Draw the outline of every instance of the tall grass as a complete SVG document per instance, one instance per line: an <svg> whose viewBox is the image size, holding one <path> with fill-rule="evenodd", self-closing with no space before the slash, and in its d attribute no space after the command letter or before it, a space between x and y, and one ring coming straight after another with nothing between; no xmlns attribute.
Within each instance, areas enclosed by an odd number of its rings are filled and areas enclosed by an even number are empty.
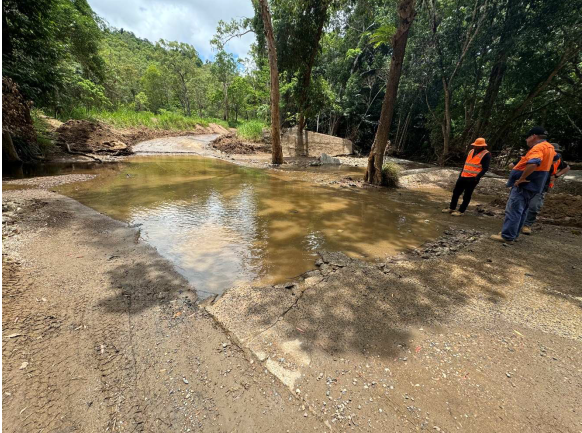
<svg viewBox="0 0 582 433"><path fill-rule="evenodd" d="M228 122L215 118L202 118L195 116L188 117L176 112L164 111L158 114L145 111L137 111L126 108L121 108L115 111L111 111L92 109L88 111L82 108L77 108L60 116L62 121L70 119L99 121L118 128L141 127L164 130L192 130L198 125L206 127L211 123L216 123L228 129Z"/></svg>
<svg viewBox="0 0 582 433"><path fill-rule="evenodd" d="M252 120L243 123L237 127L237 136L243 139L253 141L261 141L263 137L263 128L265 127L265 123L259 120Z"/></svg>
<svg viewBox="0 0 582 433"><path fill-rule="evenodd" d="M400 175L401 171L402 171L401 167L397 164L392 162L385 162L382 167L382 185L389 187L397 187L399 183Z"/></svg>
<svg viewBox="0 0 582 433"><path fill-rule="evenodd" d="M37 136L37 143L40 151L42 155L46 155L48 151L49 151L55 146L53 142L53 129L48 122L44 117L44 113L36 107L31 110L31 117L33 122L33 126L36 132Z"/></svg>

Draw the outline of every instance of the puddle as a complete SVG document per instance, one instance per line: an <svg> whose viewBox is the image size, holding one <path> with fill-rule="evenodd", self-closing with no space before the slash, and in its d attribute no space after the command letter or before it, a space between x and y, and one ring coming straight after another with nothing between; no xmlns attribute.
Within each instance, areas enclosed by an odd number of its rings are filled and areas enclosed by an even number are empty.
<svg viewBox="0 0 582 433"><path fill-rule="evenodd" d="M93 180L58 187L58 191L116 219L140 226L142 237L173 263L200 293L201 297L220 293L234 285L254 281L273 284L285 281L313 268L319 250L342 251L352 256L371 260L384 257L421 243L440 234L442 226L433 219L435 208L423 200L423 195L382 190L341 190L301 181L302 174L246 168L218 160L192 156L139 156L123 162L82 171L101 174Z"/></svg>

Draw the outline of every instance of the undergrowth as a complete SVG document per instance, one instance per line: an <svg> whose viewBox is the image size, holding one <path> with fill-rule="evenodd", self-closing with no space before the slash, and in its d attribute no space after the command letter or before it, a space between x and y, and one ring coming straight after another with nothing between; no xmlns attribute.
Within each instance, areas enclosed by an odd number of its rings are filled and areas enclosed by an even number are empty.
<svg viewBox="0 0 582 433"><path fill-rule="evenodd" d="M60 116L60 120L65 121L70 119L83 120L100 121L115 127L123 128L132 127L145 127L153 129L170 130L192 130L198 125L205 127L212 123L218 124L228 129L228 122L215 118L202 118L195 116L185 116L180 113L163 110L157 114L146 111L137 111L127 108L121 108L115 111L99 110L95 109L87 110L83 108L77 108Z"/></svg>
<svg viewBox="0 0 582 433"><path fill-rule="evenodd" d="M261 141L263 136L263 128L265 127L265 123L259 120L252 120L250 121L244 122L238 126L237 131L237 136L243 139L253 141Z"/></svg>
<svg viewBox="0 0 582 433"><path fill-rule="evenodd" d="M382 167L382 185L389 187L394 187L398 186L401 171L401 167L397 164L392 162L386 162Z"/></svg>

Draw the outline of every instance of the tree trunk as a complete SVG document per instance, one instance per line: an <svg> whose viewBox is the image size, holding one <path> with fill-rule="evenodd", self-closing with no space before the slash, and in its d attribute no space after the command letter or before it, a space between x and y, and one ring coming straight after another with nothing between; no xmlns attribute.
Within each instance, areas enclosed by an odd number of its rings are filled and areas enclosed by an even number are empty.
<svg viewBox="0 0 582 433"><path fill-rule="evenodd" d="M228 121L228 92L227 83L225 82L223 83L224 97L224 111L223 120Z"/></svg>
<svg viewBox="0 0 582 433"><path fill-rule="evenodd" d="M2 156L3 162L8 163L22 163L22 161L17 153L12 140L9 132L2 130Z"/></svg>
<svg viewBox="0 0 582 433"><path fill-rule="evenodd" d="M395 105L397 98L397 94L402 67L409 31L416 14L414 7L415 0L400 0L398 11L400 18L398 28L392 40L393 52L386 89L381 111L380 120L373 145L368 158L368 165L364 180L372 184L380 185L382 181L382 167L384 155L387 144Z"/></svg>
<svg viewBox="0 0 582 433"><path fill-rule="evenodd" d="M439 165L444 166L449 151L450 145L451 124L450 105L451 96L450 93L450 89L447 84L446 80L443 76L442 80L443 84L444 96L444 112L442 129L443 135L443 152L439 159Z"/></svg>
<svg viewBox="0 0 582 433"><path fill-rule="evenodd" d="M281 142L279 102L280 97L279 86L278 68L277 63L277 55L271 18L270 12L268 7L267 0L258 0L260 6L264 29L268 50L268 57L270 69L270 91L271 113L271 129L272 151L272 164L283 164L283 156Z"/></svg>

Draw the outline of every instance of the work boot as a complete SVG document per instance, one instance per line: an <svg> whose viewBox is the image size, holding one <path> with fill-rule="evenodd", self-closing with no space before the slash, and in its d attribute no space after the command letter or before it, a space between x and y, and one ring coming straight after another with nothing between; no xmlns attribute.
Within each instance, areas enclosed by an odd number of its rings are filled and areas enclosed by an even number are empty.
<svg viewBox="0 0 582 433"><path fill-rule="evenodd" d="M442 212L443 213L450 213L454 212L454 210L449 208L445 208L447 209L443 209Z"/></svg>
<svg viewBox="0 0 582 433"><path fill-rule="evenodd" d="M465 214L463 213L458 211L455 211L451 212L451 215L457 217L463 216Z"/></svg>
<svg viewBox="0 0 582 433"><path fill-rule="evenodd" d="M501 242L513 242L509 240L503 238L501 234L490 235L490 239L495 240Z"/></svg>
<svg viewBox="0 0 582 433"><path fill-rule="evenodd" d="M527 226L523 226L521 231L523 234L530 235L532 232L531 227Z"/></svg>

